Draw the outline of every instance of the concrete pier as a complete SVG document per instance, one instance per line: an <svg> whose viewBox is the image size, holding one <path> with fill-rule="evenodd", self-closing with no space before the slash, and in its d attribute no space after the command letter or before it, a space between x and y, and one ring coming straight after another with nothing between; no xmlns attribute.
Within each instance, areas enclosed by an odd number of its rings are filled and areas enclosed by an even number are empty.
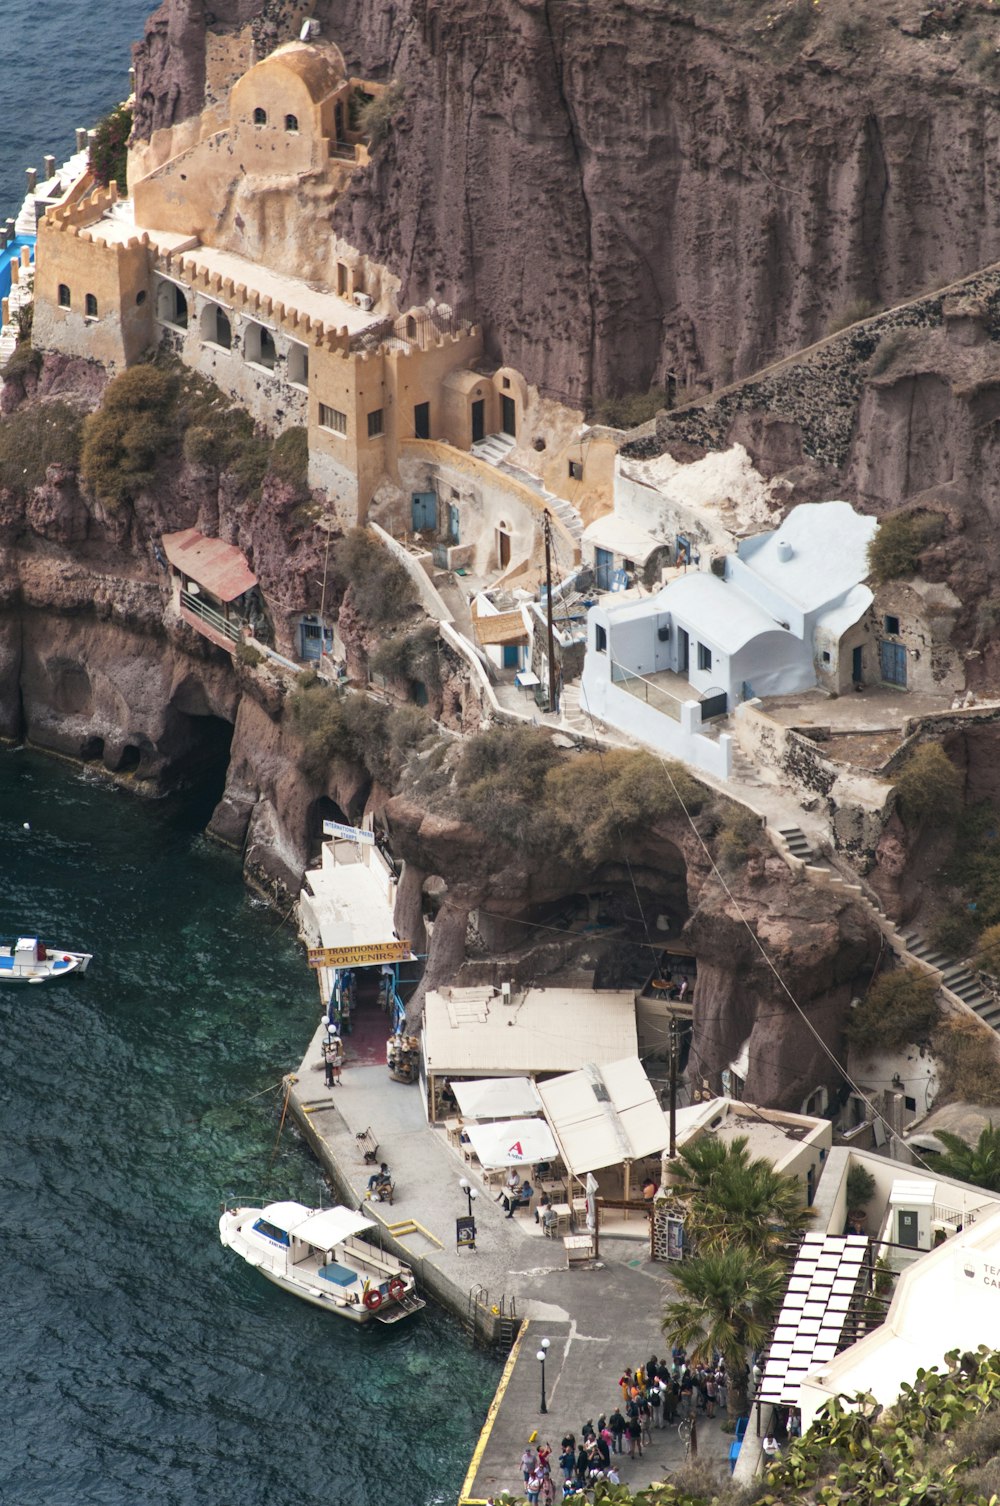
<svg viewBox="0 0 1000 1506"><path fill-rule="evenodd" d="M458 1500L471 1506L506 1491L521 1494L520 1455L533 1430L557 1452L560 1438L618 1404L620 1374L668 1348L660 1330L660 1311L671 1289L667 1267L649 1260L645 1225L629 1237L601 1235L600 1258L593 1268L568 1270L562 1242L546 1238L527 1211L508 1220L491 1192L437 1128L427 1125L417 1087L392 1082L383 1064L353 1064L349 1036L341 1085L325 1087L321 1056L322 1028L318 1028L296 1076L289 1079L289 1109L332 1179L339 1199L353 1208L362 1205L370 1171L356 1137L370 1128L396 1182L394 1205L367 1203L366 1210L382 1224L384 1243L413 1268L423 1289L466 1321L498 1329L514 1307L517 1337ZM655 1430L642 1458L618 1460L622 1480L636 1489L667 1475L685 1459L685 1449L675 1427ZM716 1420L699 1423L699 1456L725 1469L731 1440ZM468 1210L459 1182L464 1175L476 1189L477 1249L457 1250L455 1220ZM550 1340L546 1369L547 1413L541 1413L541 1367L535 1356L542 1336Z"/></svg>

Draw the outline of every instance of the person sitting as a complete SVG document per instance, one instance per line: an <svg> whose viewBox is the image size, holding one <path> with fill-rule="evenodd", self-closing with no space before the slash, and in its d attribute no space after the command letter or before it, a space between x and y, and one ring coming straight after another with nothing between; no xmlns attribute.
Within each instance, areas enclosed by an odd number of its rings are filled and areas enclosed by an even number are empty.
<svg viewBox="0 0 1000 1506"><path fill-rule="evenodd" d="M370 1177L367 1184L369 1192L373 1192L382 1184L388 1183L391 1179L391 1175L387 1164L383 1162L377 1170Z"/></svg>
<svg viewBox="0 0 1000 1506"><path fill-rule="evenodd" d="M644 1201L648 1204L652 1203L656 1196L658 1188L657 1182L652 1176L648 1176L643 1184L642 1193Z"/></svg>
<svg viewBox="0 0 1000 1506"><path fill-rule="evenodd" d="M536 1223L542 1222L545 1210L551 1206L551 1196L543 1190L540 1195L534 1211L534 1218Z"/></svg>
<svg viewBox="0 0 1000 1506"><path fill-rule="evenodd" d="M495 1200L498 1202L505 1201L514 1195L518 1190L520 1183L520 1177L515 1167L511 1167L505 1180L504 1186L498 1194Z"/></svg>
<svg viewBox="0 0 1000 1506"><path fill-rule="evenodd" d="M550 1204L544 1208L540 1222L544 1234L549 1237L552 1237L554 1231L558 1224L558 1217L553 1207Z"/></svg>
<svg viewBox="0 0 1000 1506"><path fill-rule="evenodd" d="M505 1192L504 1196L507 1218L513 1218L515 1210L519 1207L530 1205L534 1190L529 1181L524 1180L517 1191Z"/></svg>

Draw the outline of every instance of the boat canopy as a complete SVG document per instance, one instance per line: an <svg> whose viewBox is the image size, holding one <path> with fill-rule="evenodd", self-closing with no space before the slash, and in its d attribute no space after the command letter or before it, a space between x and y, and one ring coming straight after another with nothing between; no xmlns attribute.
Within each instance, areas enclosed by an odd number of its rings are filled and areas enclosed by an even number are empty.
<svg viewBox="0 0 1000 1506"><path fill-rule="evenodd" d="M261 1209L263 1219L283 1231L318 1248L327 1249L364 1230L376 1227L374 1222L359 1212L342 1207L315 1210L296 1202L280 1202Z"/></svg>

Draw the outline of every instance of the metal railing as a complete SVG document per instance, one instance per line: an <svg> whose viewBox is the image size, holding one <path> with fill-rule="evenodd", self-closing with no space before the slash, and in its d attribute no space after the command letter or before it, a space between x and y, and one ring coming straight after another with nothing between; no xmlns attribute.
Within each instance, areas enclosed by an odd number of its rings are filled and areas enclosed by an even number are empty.
<svg viewBox="0 0 1000 1506"><path fill-rule="evenodd" d="M670 717L676 721L680 721L680 713L681 701L661 687L656 685L640 674L612 661L612 682L619 685L628 693L643 701L657 711Z"/></svg>
<svg viewBox="0 0 1000 1506"><path fill-rule="evenodd" d="M180 595L180 605L235 644L241 638L242 623L230 621L219 612L188 592L182 589Z"/></svg>

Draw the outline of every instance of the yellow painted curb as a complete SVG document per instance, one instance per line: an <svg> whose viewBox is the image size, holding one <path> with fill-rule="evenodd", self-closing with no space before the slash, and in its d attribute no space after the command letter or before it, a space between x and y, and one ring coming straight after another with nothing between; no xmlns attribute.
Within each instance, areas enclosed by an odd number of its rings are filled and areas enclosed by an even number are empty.
<svg viewBox="0 0 1000 1506"><path fill-rule="evenodd" d="M486 1506L485 1500L471 1497L468 1493L473 1485L495 1421L507 1389L529 1325L529 1319L523 1319L501 1376L496 1393L489 1409L459 1495L458 1506Z"/></svg>

